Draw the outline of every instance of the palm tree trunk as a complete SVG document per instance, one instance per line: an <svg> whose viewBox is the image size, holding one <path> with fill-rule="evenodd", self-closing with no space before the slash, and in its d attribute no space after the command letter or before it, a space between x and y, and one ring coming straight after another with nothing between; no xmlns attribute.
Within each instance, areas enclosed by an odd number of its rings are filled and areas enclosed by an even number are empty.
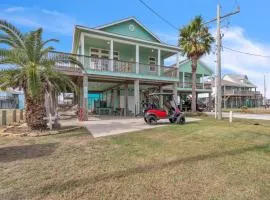
<svg viewBox="0 0 270 200"><path fill-rule="evenodd" d="M25 100L26 104L25 115L27 126L34 130L43 130L47 128L47 123L45 119L44 121L44 117L46 117L46 110L44 104L45 98L43 94L41 92L40 96L34 99L27 93L29 92L25 92Z"/></svg>
<svg viewBox="0 0 270 200"><path fill-rule="evenodd" d="M193 113L196 112L196 109L197 105L196 107L197 102L196 95L196 75L197 63L197 59L195 58L193 59L192 60L192 111Z"/></svg>

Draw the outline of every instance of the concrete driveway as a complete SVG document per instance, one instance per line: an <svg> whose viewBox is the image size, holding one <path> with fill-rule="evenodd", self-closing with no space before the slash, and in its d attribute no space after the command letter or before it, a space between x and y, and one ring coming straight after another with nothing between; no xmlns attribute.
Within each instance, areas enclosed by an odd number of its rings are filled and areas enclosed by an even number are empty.
<svg viewBox="0 0 270 200"><path fill-rule="evenodd" d="M270 114L251 114L237 113L233 113L233 118L249 119L265 120L270 120ZM227 112L223 112L222 115L223 117L227 118L229 117L229 113ZM210 115L214 115L214 112L206 112L206 114Z"/></svg>
<svg viewBox="0 0 270 200"><path fill-rule="evenodd" d="M80 122L84 127L88 129L95 138L100 137L114 135L131 132L160 127L169 125L168 119L162 120L159 121L158 125L148 125L144 122L143 118L107 118L91 117L90 116L89 121L84 122ZM188 122L201 120L199 119L191 118L187 118L186 121Z"/></svg>

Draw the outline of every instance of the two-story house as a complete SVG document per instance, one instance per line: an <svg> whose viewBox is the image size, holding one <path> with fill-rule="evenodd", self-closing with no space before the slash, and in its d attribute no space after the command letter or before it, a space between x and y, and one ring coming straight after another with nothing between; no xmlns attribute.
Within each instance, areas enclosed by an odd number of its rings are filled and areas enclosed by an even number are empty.
<svg viewBox="0 0 270 200"><path fill-rule="evenodd" d="M222 104L223 108L239 108L243 106L248 107L254 107L261 106L263 101L263 99L262 94L258 91L257 90L257 86L252 83L248 78L246 75L227 74L223 76L222 83ZM214 90L215 93L215 87L213 90Z"/></svg>
<svg viewBox="0 0 270 200"><path fill-rule="evenodd" d="M165 87L173 93L176 100L180 92L191 92L191 69L188 68L189 61L179 62L180 52L179 47L164 43L154 34L149 30L135 18L132 17L98 27L92 28L76 25L74 31L72 47L72 55L77 57L84 65L85 70L83 73L78 67L71 65L66 65L62 63L57 63L57 69L61 70L75 79L80 84L82 97L88 97L88 111L100 114L120 114L127 115L140 113L142 108L141 102L145 99L147 91L157 91L162 92ZM203 77L211 75L211 70L200 63L198 74L198 92L211 92L210 88L203 84ZM171 57L175 58L175 65L171 66L165 66L166 60ZM61 53L58 52L52 52L53 56ZM83 74L88 80L82 81ZM78 103L83 104L80 100Z"/></svg>

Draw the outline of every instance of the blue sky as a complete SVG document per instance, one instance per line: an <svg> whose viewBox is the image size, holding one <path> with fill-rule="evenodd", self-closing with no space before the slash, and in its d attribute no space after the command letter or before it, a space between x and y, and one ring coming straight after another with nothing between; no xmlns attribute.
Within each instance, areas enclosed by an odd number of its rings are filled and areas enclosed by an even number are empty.
<svg viewBox="0 0 270 200"><path fill-rule="evenodd" d="M59 43L55 45L56 49L60 51L70 52L72 41L72 33L74 24L78 24L93 27L130 16L134 16L146 26L155 33L165 42L176 45L178 32L162 21L147 9L137 0L119 0L111 1L89 0L48 0L44 1L34 0L6 0L0 2L0 18L5 19L13 23L24 31L32 30L41 26L44 28L46 38L55 38L60 39ZM241 13L229 18L223 22L224 45L239 50L246 51L257 54L270 55L270 26L266 25L266 20L270 18L269 7L270 9L270 0L264 0L257 1L245 0L191 0L187 1L171 0L145 0L146 3L156 10L173 24L178 27L185 25L196 15L202 15L206 21L216 16L216 6L219 1L222 7L222 13L226 13L235 9L238 3L241 8ZM261 89L263 73L270 73L270 59L243 55L223 50L222 61L223 73L236 73L247 74ZM202 59L214 69L215 64L215 58L213 54ZM210 24L211 30L215 33L216 25Z"/></svg>

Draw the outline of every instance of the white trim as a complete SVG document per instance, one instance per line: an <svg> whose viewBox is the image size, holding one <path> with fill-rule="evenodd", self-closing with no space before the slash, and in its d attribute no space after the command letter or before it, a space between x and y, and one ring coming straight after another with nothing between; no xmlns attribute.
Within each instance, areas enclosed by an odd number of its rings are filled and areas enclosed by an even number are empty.
<svg viewBox="0 0 270 200"><path fill-rule="evenodd" d="M121 35L116 34L94 29L89 28L76 25L78 26L75 27L79 30L83 31L87 31L95 33L96 34L93 34L85 32L85 34L95 38L99 38L109 40L111 40L111 37L116 37L121 39L113 39L116 41L124 43L136 45L138 43L136 42L141 42L140 45L141 46L149 47L150 48L161 47L161 50L165 50L164 51L176 53L180 51L181 50L179 47L162 43L153 42L145 40L139 39ZM123 39L128 40L130 41L126 41L122 40ZM102 36L99 34L102 34L106 36ZM150 46L153 45L155 46ZM135 42L132 42L133 41Z"/></svg>
<svg viewBox="0 0 270 200"><path fill-rule="evenodd" d="M132 20L133 20L138 24L144 29L157 40L161 43L163 42L153 33L141 23L134 17L130 17L128 18L117 21L104 25L100 26L94 28L97 29L101 29L112 26L118 24Z"/></svg>

